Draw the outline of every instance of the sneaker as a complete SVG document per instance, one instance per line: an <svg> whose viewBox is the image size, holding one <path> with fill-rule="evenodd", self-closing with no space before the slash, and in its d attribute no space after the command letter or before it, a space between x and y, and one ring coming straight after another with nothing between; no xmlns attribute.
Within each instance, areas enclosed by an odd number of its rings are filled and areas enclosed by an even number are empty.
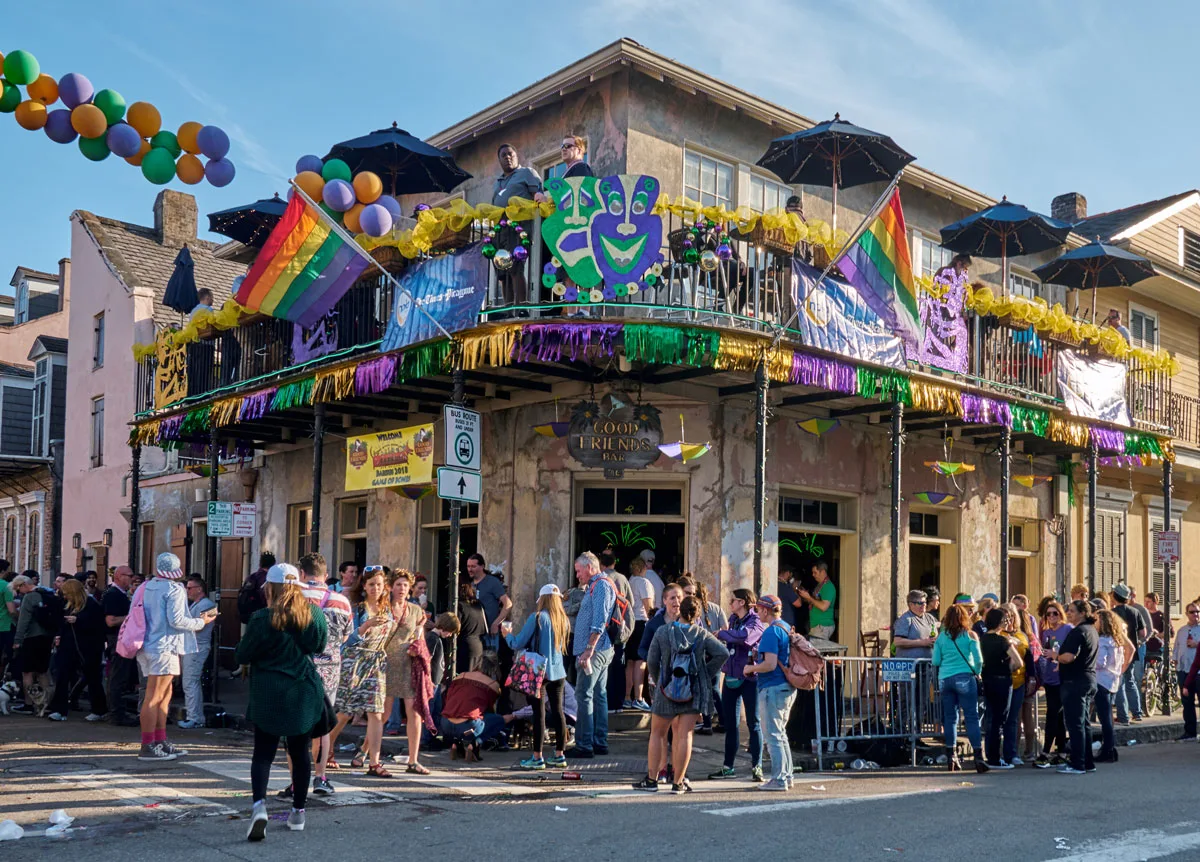
<svg viewBox="0 0 1200 862"><path fill-rule="evenodd" d="M793 778L789 776L786 780L786 786L789 791L794 788L795 782Z"/></svg>
<svg viewBox="0 0 1200 862"><path fill-rule="evenodd" d="M252 808L251 820L248 828L247 837L247 841L262 841L265 837L265 832L268 822L268 818L265 801L259 801L254 804Z"/></svg>
<svg viewBox="0 0 1200 862"><path fill-rule="evenodd" d="M26 704L23 703L10 707L10 713L21 715L33 715L34 711L32 707Z"/></svg>
<svg viewBox="0 0 1200 862"><path fill-rule="evenodd" d="M632 785L633 789L651 792L657 792L660 783L657 780L649 778L649 776L642 776L641 780Z"/></svg>
<svg viewBox="0 0 1200 862"><path fill-rule="evenodd" d="M601 756L605 756L609 754L609 750L608 746L601 745L595 744L592 750L595 755Z"/></svg>
<svg viewBox="0 0 1200 862"><path fill-rule="evenodd" d="M764 774L760 765L752 768L750 776L752 781L757 782L762 782L764 779Z"/></svg>
<svg viewBox="0 0 1200 862"><path fill-rule="evenodd" d="M565 757L573 759L593 759L595 755L594 755L593 751L582 749L578 747L573 747L565 751Z"/></svg>
<svg viewBox="0 0 1200 862"><path fill-rule="evenodd" d="M668 783L670 779L669 769L662 769L659 773L656 780L660 783Z"/></svg>
<svg viewBox="0 0 1200 862"><path fill-rule="evenodd" d="M1022 758L1018 756L1014 756L1010 762L1013 767L1017 767L1024 766L1025 762Z"/></svg>
<svg viewBox="0 0 1200 862"><path fill-rule="evenodd" d="M649 712L651 708L650 704L642 699L634 700L633 704L634 708L640 711Z"/></svg>
<svg viewBox="0 0 1200 862"><path fill-rule="evenodd" d="M189 751L185 749L179 748L168 742L160 743L166 752L173 755L176 757L180 757L188 755Z"/></svg>
<svg viewBox="0 0 1200 862"><path fill-rule="evenodd" d="M107 716L94 713L90 713L85 717L85 721L90 722L97 722L104 721Z"/></svg>
<svg viewBox="0 0 1200 862"><path fill-rule="evenodd" d="M304 809L297 809L293 808L290 813L287 820L287 828L291 831L303 831L305 827L305 813Z"/></svg>
<svg viewBox="0 0 1200 862"><path fill-rule="evenodd" d="M559 756L555 755L544 759L548 767L557 767L562 768L568 765L566 756Z"/></svg>
<svg viewBox="0 0 1200 862"><path fill-rule="evenodd" d="M1097 766L1093 765L1089 767L1086 767L1085 772L1088 773L1093 773L1097 772Z"/></svg>
<svg viewBox="0 0 1200 862"><path fill-rule="evenodd" d="M677 795L680 795L693 792L693 789L689 781L685 778L682 782L673 784L671 790L671 792Z"/></svg>
<svg viewBox="0 0 1200 862"><path fill-rule="evenodd" d="M736 771L732 768L723 766L721 769L708 775L709 780L730 779L736 778Z"/></svg>
<svg viewBox="0 0 1200 862"><path fill-rule="evenodd" d="M530 757L519 762L520 769L535 771L542 771L546 769L546 761L541 757Z"/></svg>
<svg viewBox="0 0 1200 862"><path fill-rule="evenodd" d="M176 755L166 751L161 743L153 744L142 744L138 758L139 761L171 761L176 759Z"/></svg>
<svg viewBox="0 0 1200 862"><path fill-rule="evenodd" d="M188 730L192 729L203 728L205 725L203 721L182 720L177 722L176 726L181 729Z"/></svg>
<svg viewBox="0 0 1200 862"><path fill-rule="evenodd" d="M1068 760L1060 754L1056 754L1050 761L1052 766L1060 766L1066 764L1068 764Z"/></svg>
<svg viewBox="0 0 1200 862"><path fill-rule="evenodd" d="M636 708L633 700L626 698L623 702L621 708L623 710L631 710Z"/></svg>
<svg viewBox="0 0 1200 862"><path fill-rule="evenodd" d="M1142 715L1136 715L1131 718L1134 723L1141 723L1144 719Z"/></svg>
<svg viewBox="0 0 1200 862"><path fill-rule="evenodd" d="M772 778L757 786L757 789L763 791L786 792L788 788L786 782Z"/></svg>
<svg viewBox="0 0 1200 862"><path fill-rule="evenodd" d="M695 729L694 734L702 736L712 736L714 733L712 726L704 727L702 726Z"/></svg>
<svg viewBox="0 0 1200 862"><path fill-rule="evenodd" d="M1063 764L1056 770L1058 774L1071 775L1082 775L1086 772L1074 768L1068 764Z"/></svg>
<svg viewBox="0 0 1200 862"><path fill-rule="evenodd" d="M998 764L989 764L992 769L1001 770L1010 770L1014 768L1014 764L1001 759Z"/></svg>
<svg viewBox="0 0 1200 862"><path fill-rule="evenodd" d="M313 779L312 794L319 796L325 796L335 794L335 788L327 778L318 776Z"/></svg>
<svg viewBox="0 0 1200 862"><path fill-rule="evenodd" d="M1034 767L1040 769L1047 769L1051 767L1051 760L1044 755L1041 755L1034 760Z"/></svg>
<svg viewBox="0 0 1200 862"><path fill-rule="evenodd" d="M48 719L53 721L60 722L65 722L68 718L66 716L58 712L52 712L47 715Z"/></svg>
<svg viewBox="0 0 1200 862"><path fill-rule="evenodd" d="M276 793L276 798L283 800L289 800L293 799L294 793L294 789L291 783L284 788Z"/></svg>
<svg viewBox="0 0 1200 862"><path fill-rule="evenodd" d="M1187 741L1194 741L1198 738L1193 734L1186 734L1186 733L1176 738L1176 741L1180 742Z"/></svg>

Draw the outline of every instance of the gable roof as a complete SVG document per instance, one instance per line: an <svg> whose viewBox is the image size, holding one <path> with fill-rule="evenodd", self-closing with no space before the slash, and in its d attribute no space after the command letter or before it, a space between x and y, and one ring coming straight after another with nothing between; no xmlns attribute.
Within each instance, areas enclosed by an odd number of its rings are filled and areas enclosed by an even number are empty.
<svg viewBox="0 0 1200 862"><path fill-rule="evenodd" d="M30 350L29 357L31 359L42 352L52 353L66 355L68 351L68 339L46 335L41 335L36 338Z"/></svg>
<svg viewBox="0 0 1200 862"><path fill-rule="evenodd" d="M80 209L73 214L89 234L112 271L129 290L143 289L151 291L155 298L153 315L156 329L181 324L185 316L161 304L180 246L164 244L156 229L96 215ZM219 259L214 254L221 244L199 239L190 239L187 244L192 255L197 289L207 287L213 291L215 306L219 308L230 296L230 288L234 279L248 270L245 265Z"/></svg>
<svg viewBox="0 0 1200 862"><path fill-rule="evenodd" d="M1089 241L1098 237L1103 241L1126 239L1194 202L1200 202L1200 192L1189 190L1174 195L1087 217L1073 226L1073 231Z"/></svg>
<svg viewBox="0 0 1200 862"><path fill-rule="evenodd" d="M50 273L18 265L10 282L10 286L16 287L23 278L31 278L38 281L57 282L59 277L57 273Z"/></svg>

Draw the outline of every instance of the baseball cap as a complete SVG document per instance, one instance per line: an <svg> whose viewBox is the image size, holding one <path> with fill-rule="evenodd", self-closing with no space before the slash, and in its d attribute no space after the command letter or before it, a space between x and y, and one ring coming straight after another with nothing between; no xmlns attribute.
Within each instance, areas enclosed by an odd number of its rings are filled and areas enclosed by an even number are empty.
<svg viewBox="0 0 1200 862"><path fill-rule="evenodd" d="M989 592L984 594L981 598L984 599L989 599L994 602L999 603L1000 600L998 596L994 593Z"/></svg>
<svg viewBox="0 0 1200 862"><path fill-rule="evenodd" d="M266 578L266 583L285 584L294 584L298 586L302 583L298 569L293 565L286 563L280 563L273 566L268 570Z"/></svg>
<svg viewBox="0 0 1200 862"><path fill-rule="evenodd" d="M648 563L654 562L656 558L655 551L648 549L643 549L640 553L641 558Z"/></svg>
<svg viewBox="0 0 1200 862"><path fill-rule="evenodd" d="M538 594L539 597L550 595L556 595L561 596L561 592L558 586L554 584L547 584L542 586Z"/></svg>
<svg viewBox="0 0 1200 862"><path fill-rule="evenodd" d="M777 596L768 594L760 596L756 603L757 606L773 610L777 612L782 610L782 600Z"/></svg>
<svg viewBox="0 0 1200 862"><path fill-rule="evenodd" d="M182 565L179 559L175 554L169 552L159 553L156 559L155 569L158 576L163 578L177 580L183 577Z"/></svg>

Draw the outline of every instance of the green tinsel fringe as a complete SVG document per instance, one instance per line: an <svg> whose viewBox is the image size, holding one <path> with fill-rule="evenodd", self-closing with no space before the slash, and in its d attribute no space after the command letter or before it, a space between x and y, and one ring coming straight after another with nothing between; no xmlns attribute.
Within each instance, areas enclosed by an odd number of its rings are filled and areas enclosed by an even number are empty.
<svg viewBox="0 0 1200 862"><path fill-rule="evenodd" d="M444 372L449 364L452 346L451 342L445 340L429 343L402 353L398 377L402 382Z"/></svg>
<svg viewBox="0 0 1200 862"><path fill-rule="evenodd" d="M688 329L651 324L626 324L623 329L623 340L626 358L631 361L640 361L655 364L675 365L683 363L689 354ZM715 357L716 344L714 341L713 352Z"/></svg>
<svg viewBox="0 0 1200 862"><path fill-rule="evenodd" d="M1070 459L1058 459L1058 471L1067 478L1068 506L1072 509L1076 503L1075 476L1074 475L1076 464Z"/></svg>
<svg viewBox="0 0 1200 862"><path fill-rule="evenodd" d="M1160 442L1157 438L1152 435L1126 432L1125 437L1125 454L1132 456L1150 455L1160 460L1164 457Z"/></svg>
<svg viewBox="0 0 1200 862"><path fill-rule="evenodd" d="M1050 417L1048 411L1016 404L1010 404L1011 426L1014 431L1028 433L1033 433L1041 437L1046 437Z"/></svg>
<svg viewBox="0 0 1200 862"><path fill-rule="evenodd" d="M857 370L858 395L865 398L891 402L900 401L907 405L912 405L912 399L909 378L897 371L880 371L860 366Z"/></svg>
<svg viewBox="0 0 1200 862"><path fill-rule="evenodd" d="M720 338L720 332L707 330L687 329L688 341L686 364L695 367L711 367L714 363L719 350Z"/></svg>
<svg viewBox="0 0 1200 862"><path fill-rule="evenodd" d="M275 411L285 410L298 406L303 406L311 404L315 377L308 377L279 387L273 399L270 410Z"/></svg>
<svg viewBox="0 0 1200 862"><path fill-rule="evenodd" d="M180 427L180 432L181 436L207 431L209 427L209 421L210 406L205 406L189 411L185 416Z"/></svg>

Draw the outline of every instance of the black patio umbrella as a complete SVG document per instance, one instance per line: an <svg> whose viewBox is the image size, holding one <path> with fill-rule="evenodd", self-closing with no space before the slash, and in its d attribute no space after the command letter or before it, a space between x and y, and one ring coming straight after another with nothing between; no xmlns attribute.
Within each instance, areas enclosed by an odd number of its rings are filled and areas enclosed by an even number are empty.
<svg viewBox="0 0 1200 862"><path fill-rule="evenodd" d="M367 135L335 144L324 159L337 158L346 162L352 172L371 171L379 175L392 196L430 192L448 192L472 176L456 164L452 155L411 135L393 123L391 128L379 130Z"/></svg>
<svg viewBox="0 0 1200 862"><path fill-rule="evenodd" d="M950 250L989 258L1000 257L1002 261L1002 292L1008 291L1008 258L1045 251L1063 244L1071 230L1071 224L1033 212L1021 205L1007 201L1006 196L1002 201L941 229L941 245Z"/></svg>
<svg viewBox="0 0 1200 862"><path fill-rule="evenodd" d="M833 192L833 227L836 231L838 189L894 179L915 157L900 147L888 136L842 121L836 113L834 119L772 141L756 165L769 169L788 184L805 184L831 187Z"/></svg>
<svg viewBox="0 0 1200 862"><path fill-rule="evenodd" d="M162 301L165 306L184 314L190 313L199 302L195 280L193 259L186 244L175 257L174 269L168 281Z"/></svg>
<svg viewBox="0 0 1200 862"><path fill-rule="evenodd" d="M252 203L209 214L209 230L252 247L260 248L282 216L288 204L276 193L272 198L259 200Z"/></svg>
<svg viewBox="0 0 1200 862"><path fill-rule="evenodd" d="M1095 322L1097 288L1102 287L1122 287L1131 285L1156 275L1152 263L1147 259L1122 248L1104 243L1097 237L1093 242L1067 252L1033 271L1043 282L1057 284L1079 290L1092 289L1092 321Z"/></svg>

